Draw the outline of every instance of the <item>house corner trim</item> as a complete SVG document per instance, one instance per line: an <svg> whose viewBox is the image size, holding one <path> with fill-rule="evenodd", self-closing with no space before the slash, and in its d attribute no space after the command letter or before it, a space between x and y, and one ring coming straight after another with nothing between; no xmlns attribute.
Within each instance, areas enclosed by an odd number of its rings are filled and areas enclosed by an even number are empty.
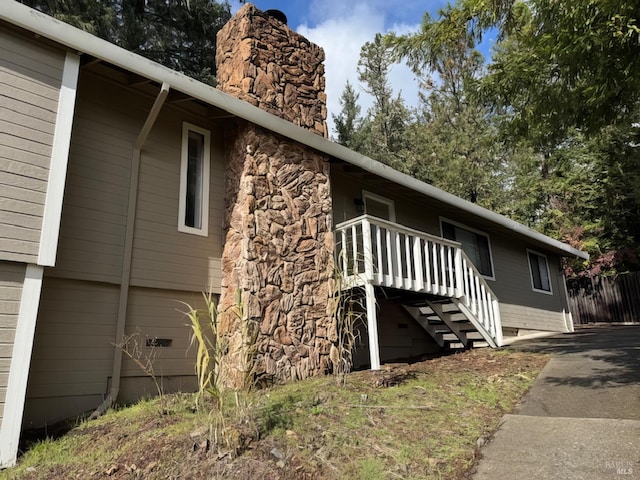
<svg viewBox="0 0 640 480"><path fill-rule="evenodd" d="M16 330L2 422L0 429L0 469L15 465L26 397L27 384L31 358L36 323L42 287L44 267L29 264L26 268L20 303L20 307Z"/></svg>
<svg viewBox="0 0 640 480"><path fill-rule="evenodd" d="M68 51L65 58L58 103L46 196L39 248L38 265L51 266L55 265L63 201L67 170L78 79L80 66L80 55Z"/></svg>

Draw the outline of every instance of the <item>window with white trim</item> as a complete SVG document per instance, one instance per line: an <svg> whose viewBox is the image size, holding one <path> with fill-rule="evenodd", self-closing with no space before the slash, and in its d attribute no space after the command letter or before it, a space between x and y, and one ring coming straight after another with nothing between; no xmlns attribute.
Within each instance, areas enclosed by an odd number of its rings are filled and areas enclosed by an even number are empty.
<svg viewBox="0 0 640 480"><path fill-rule="evenodd" d="M204 236L208 235L209 180L210 164L210 131L185 122L183 125L182 140L180 186L178 231Z"/></svg>
<svg viewBox="0 0 640 480"><path fill-rule="evenodd" d="M362 194L366 213L373 216L394 222L396 221L395 208L393 200L387 198L364 190Z"/></svg>
<svg viewBox="0 0 640 480"><path fill-rule="evenodd" d="M533 290L537 292L552 294L551 280L547 258L546 256L530 250L527 250Z"/></svg>
<svg viewBox="0 0 640 480"><path fill-rule="evenodd" d="M494 276L491 249L488 235L482 232L452 221L441 219L441 225L442 237L447 239L456 241L462 244L462 249L470 259L479 272L485 277L493 280Z"/></svg>

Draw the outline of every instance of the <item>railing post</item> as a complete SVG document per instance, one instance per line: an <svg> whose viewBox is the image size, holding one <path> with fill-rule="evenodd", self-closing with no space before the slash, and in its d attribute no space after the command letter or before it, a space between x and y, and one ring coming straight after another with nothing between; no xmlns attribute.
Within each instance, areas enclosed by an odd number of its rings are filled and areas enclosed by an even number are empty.
<svg viewBox="0 0 640 480"><path fill-rule="evenodd" d="M358 271L358 253L357 230L357 225L353 225L351 228L352 253L352 266L353 270L350 275L357 275L361 272Z"/></svg>
<svg viewBox="0 0 640 480"><path fill-rule="evenodd" d="M452 247L449 246L447 249L447 274L448 278L447 293L448 296L453 297L455 294L455 287L454 283L455 279L454 264L454 259L452 253Z"/></svg>
<svg viewBox="0 0 640 480"><path fill-rule="evenodd" d="M432 242L432 248L431 257L433 268L433 285L432 292L438 294L440 293L439 278L439 270L438 253L437 255L438 249L436 242Z"/></svg>
<svg viewBox="0 0 640 480"><path fill-rule="evenodd" d="M387 261L387 265L388 279L385 286L390 286L394 285L394 281L393 252L391 230L387 227L385 227L385 244Z"/></svg>
<svg viewBox="0 0 640 480"><path fill-rule="evenodd" d="M381 232L381 227L378 225L376 225L375 237L376 253L377 267L377 271L373 273L376 276L378 284L384 284L384 265L382 249Z"/></svg>
<svg viewBox="0 0 640 480"><path fill-rule="evenodd" d="M426 278L424 279L425 283L425 288L426 292L431 293L433 289L432 290L431 273L431 263L432 265L430 250L429 245L429 241L425 239L424 244L424 252L425 270Z"/></svg>
<svg viewBox="0 0 640 480"><path fill-rule="evenodd" d="M395 231L393 233L396 257L396 261L397 275L394 275L395 279L394 283L396 288L402 288L404 282L402 272L402 247L399 232Z"/></svg>
<svg viewBox="0 0 640 480"><path fill-rule="evenodd" d="M441 295L447 295L446 278L447 280L446 271L446 261L445 248L445 244L440 244L440 272L441 274L440 279L441 279L439 288L438 289L438 293Z"/></svg>
<svg viewBox="0 0 640 480"><path fill-rule="evenodd" d="M463 286L464 278L464 273L462 263L462 251L460 248L456 248L455 253L455 296L458 298L462 298L464 294L464 284Z"/></svg>
<svg viewBox="0 0 640 480"><path fill-rule="evenodd" d="M496 345L500 348L503 344L503 334L502 330L499 303L497 300L493 299L491 303L491 307L493 310L494 316L493 314L494 319L495 331L494 337Z"/></svg>
<svg viewBox="0 0 640 480"><path fill-rule="evenodd" d="M414 286L413 283L413 274L412 269L413 265L411 261L411 247L410 243L409 235L405 234L404 237L404 259L404 263L406 266L407 275L404 284L404 289L412 290Z"/></svg>
<svg viewBox="0 0 640 480"><path fill-rule="evenodd" d="M365 272L364 271L366 282L373 282L373 252L371 238L371 226L369 220L365 217L362 222L363 248L363 252L362 252L364 264Z"/></svg>
<svg viewBox="0 0 640 480"><path fill-rule="evenodd" d="M418 236L414 236L413 248L414 260L414 265L415 277L414 288L416 291L420 291L424 290L423 271L423 261L421 244L421 240Z"/></svg>

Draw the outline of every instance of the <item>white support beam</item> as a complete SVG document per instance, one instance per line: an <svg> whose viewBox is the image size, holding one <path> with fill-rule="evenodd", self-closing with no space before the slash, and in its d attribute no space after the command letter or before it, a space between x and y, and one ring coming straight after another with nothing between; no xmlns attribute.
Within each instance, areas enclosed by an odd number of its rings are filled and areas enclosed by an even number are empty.
<svg viewBox="0 0 640 480"><path fill-rule="evenodd" d="M370 355L371 370L380 370L380 365L379 342L377 323L376 303L374 286L367 282L364 287L365 289L367 318L368 334Z"/></svg>
<svg viewBox="0 0 640 480"><path fill-rule="evenodd" d="M25 276L22 289L18 318L14 340L4 408L0 430L0 468L6 468L14 465L16 461L24 409L29 371L36 323L42 286L44 267L30 264L26 266Z"/></svg>
<svg viewBox="0 0 640 480"><path fill-rule="evenodd" d="M65 186L74 112L75 108L76 94L80 63L80 58L76 53L67 52L65 59L61 84L59 94L48 179L46 196L41 231L38 260L38 265L49 266L54 266L56 258L64 192Z"/></svg>

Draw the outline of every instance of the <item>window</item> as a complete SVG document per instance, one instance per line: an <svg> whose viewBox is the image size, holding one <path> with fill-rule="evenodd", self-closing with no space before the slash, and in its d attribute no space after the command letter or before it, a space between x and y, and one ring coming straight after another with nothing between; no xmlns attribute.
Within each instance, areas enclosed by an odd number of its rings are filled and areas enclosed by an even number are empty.
<svg viewBox="0 0 640 480"><path fill-rule="evenodd" d="M528 256L533 290L538 292L552 294L551 284L548 264L546 256L537 253L532 251L528 251Z"/></svg>
<svg viewBox="0 0 640 480"><path fill-rule="evenodd" d="M183 126L181 162L179 214L178 231L205 236L208 236L209 173L210 169L210 132L185 122Z"/></svg>
<svg viewBox="0 0 640 480"><path fill-rule="evenodd" d="M363 198L365 205L365 212L370 215L394 222L396 221L394 203L392 200L372 193L367 191L363 191Z"/></svg>
<svg viewBox="0 0 640 480"><path fill-rule="evenodd" d="M493 280L494 278L491 250L488 236L483 233L462 225L449 221L441 220L442 237L462 243L462 248L481 274L486 277Z"/></svg>

